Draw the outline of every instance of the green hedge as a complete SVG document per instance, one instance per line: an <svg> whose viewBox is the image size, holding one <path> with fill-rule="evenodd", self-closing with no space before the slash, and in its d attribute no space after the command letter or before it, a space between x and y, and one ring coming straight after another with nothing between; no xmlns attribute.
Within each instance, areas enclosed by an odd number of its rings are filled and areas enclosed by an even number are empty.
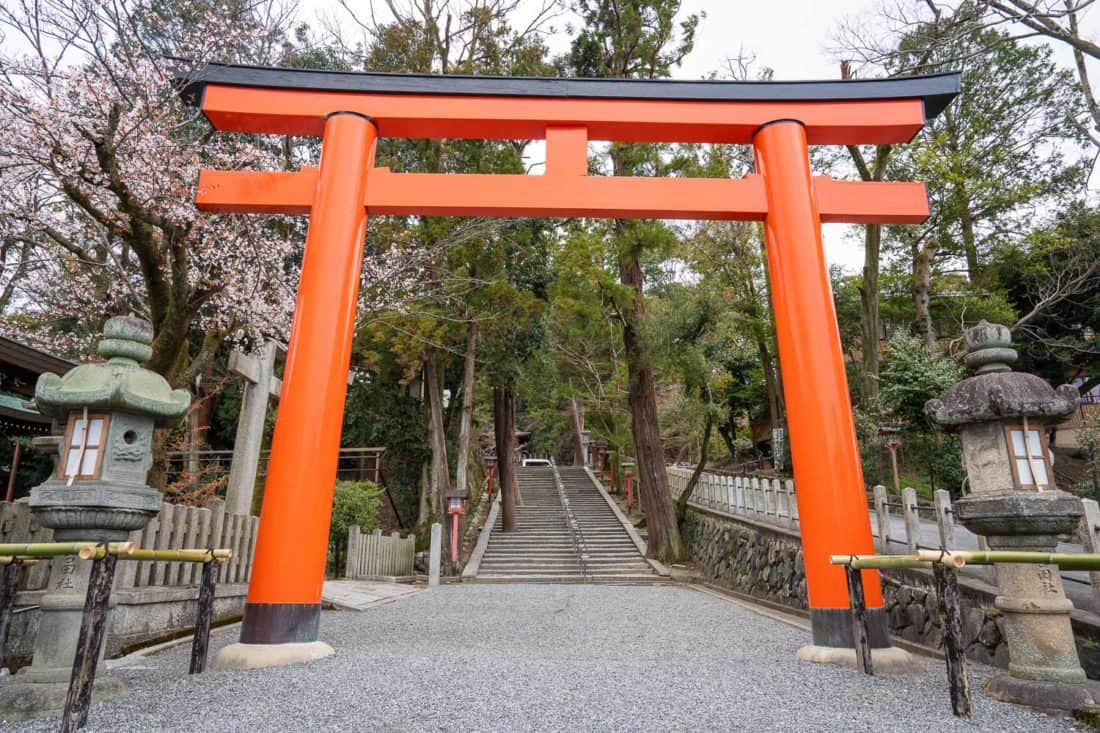
<svg viewBox="0 0 1100 733"><path fill-rule="evenodd" d="M377 528L382 495L382 489L372 482L366 481L352 482L337 482L336 486L329 540L329 554L330 574L336 576L342 575L346 562L348 531L352 525L359 525L361 532L369 534Z"/></svg>

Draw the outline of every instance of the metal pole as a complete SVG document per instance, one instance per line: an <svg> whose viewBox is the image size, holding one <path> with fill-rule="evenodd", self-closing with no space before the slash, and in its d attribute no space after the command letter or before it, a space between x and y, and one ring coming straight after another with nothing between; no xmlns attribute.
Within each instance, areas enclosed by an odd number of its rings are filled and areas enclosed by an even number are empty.
<svg viewBox="0 0 1100 733"><path fill-rule="evenodd" d="M9 503L13 501L14 495L16 476L20 461L22 443L13 440L13 455L7 487L5 501Z"/></svg>
<svg viewBox="0 0 1100 733"><path fill-rule="evenodd" d="M452 516L451 549L451 557L452 571L457 569L459 553L459 515L456 511Z"/></svg>

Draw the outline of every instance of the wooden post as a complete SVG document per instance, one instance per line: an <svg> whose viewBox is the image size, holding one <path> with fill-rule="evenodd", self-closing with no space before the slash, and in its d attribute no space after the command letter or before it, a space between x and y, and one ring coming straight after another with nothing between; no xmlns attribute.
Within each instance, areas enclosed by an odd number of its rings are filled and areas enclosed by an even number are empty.
<svg viewBox="0 0 1100 733"><path fill-rule="evenodd" d="M917 507L917 498L915 489L906 486L902 491L903 515L908 549L910 553L916 552L919 542L920 522Z"/></svg>
<svg viewBox="0 0 1100 733"><path fill-rule="evenodd" d="M218 562L212 559L202 564L201 584L196 612L196 621L194 629L189 674L204 673L208 652L210 634L214 608L215 585L217 580L218 570Z"/></svg>
<svg viewBox="0 0 1100 733"><path fill-rule="evenodd" d="M799 526L799 516L794 483L790 478L785 481L785 488L788 498L788 505L790 512L790 526L795 527Z"/></svg>
<svg viewBox="0 0 1100 733"><path fill-rule="evenodd" d="M358 555L357 536L359 533L359 525L355 524L349 526L345 564L344 577L348 578L352 578L356 577L356 569L355 564Z"/></svg>
<svg viewBox="0 0 1100 733"><path fill-rule="evenodd" d="M934 506L941 548L950 548L954 542L954 524L951 505L950 493L943 489L939 489L934 492Z"/></svg>
<svg viewBox="0 0 1100 733"><path fill-rule="evenodd" d="M873 498L877 529L878 529L878 552L885 555L889 550L889 509L887 505L887 499L886 488L880 484L873 487Z"/></svg>
<svg viewBox="0 0 1100 733"><path fill-rule="evenodd" d="M171 548L173 517L175 506L167 503L162 503L161 509L158 515L159 521L157 538L155 545L152 549L165 550ZM152 568L149 585L164 585L167 563L163 562L155 562ZM184 511L182 506L179 511Z"/></svg>
<svg viewBox="0 0 1100 733"><path fill-rule="evenodd" d="M852 631L858 667L866 674L874 675L866 614L866 608L863 588L862 571L849 565L845 567L852 620Z"/></svg>
<svg viewBox="0 0 1100 733"><path fill-rule="evenodd" d="M3 567L3 571L0 575L0 662L2 660L13 608L19 585L22 578L23 565L17 558Z"/></svg>
<svg viewBox="0 0 1100 733"><path fill-rule="evenodd" d="M441 548L442 542L442 526L438 523L433 523L431 527L429 557L429 571L428 586L433 587L439 585Z"/></svg>
<svg viewBox="0 0 1100 733"><path fill-rule="evenodd" d="M105 554L100 558L93 560L83 614L61 728L62 733L71 733L84 727L87 721L97 666L105 634L110 594L115 572L117 555Z"/></svg>
<svg viewBox="0 0 1100 733"><path fill-rule="evenodd" d="M970 717L972 708L965 650L962 637L960 601L956 569L940 562L935 562L932 567L944 625L944 650L953 712L957 717Z"/></svg>
<svg viewBox="0 0 1100 733"><path fill-rule="evenodd" d="M1084 511L1080 521L1080 540L1086 552L1093 553L1100 552L1100 536L1096 533L1100 525L1100 505L1094 499L1082 499ZM1093 597L1100 603L1100 572L1093 571L1089 573L1093 590Z"/></svg>

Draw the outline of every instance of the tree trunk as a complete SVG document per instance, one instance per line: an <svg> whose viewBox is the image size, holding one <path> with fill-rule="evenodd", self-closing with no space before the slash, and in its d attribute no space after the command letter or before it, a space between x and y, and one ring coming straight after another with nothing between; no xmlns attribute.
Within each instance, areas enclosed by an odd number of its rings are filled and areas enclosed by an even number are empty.
<svg viewBox="0 0 1100 733"><path fill-rule="evenodd" d="M426 531L430 522L430 499L431 487L429 470L430 460L422 465L419 493L419 507L417 525L418 533Z"/></svg>
<svg viewBox="0 0 1100 733"><path fill-rule="evenodd" d="M686 510L689 499L705 467L708 457L708 449L714 421L709 411L706 416L699 460L687 484L676 501L676 517L678 526L682 526L686 514Z"/></svg>
<svg viewBox="0 0 1100 733"><path fill-rule="evenodd" d="M502 503L502 529L507 532L514 528L516 508L516 481L514 459L514 439L515 435L514 414L514 406L511 388L493 388L494 418L494 433L497 461L497 471Z"/></svg>
<svg viewBox="0 0 1100 733"><path fill-rule="evenodd" d="M584 430L583 423L583 416L575 398L571 398L570 403L570 412L575 444L574 457L573 465L577 466L581 466L585 465L585 449L583 435Z"/></svg>
<svg viewBox="0 0 1100 733"><path fill-rule="evenodd" d="M956 188L957 205L959 206L962 240L967 264L968 274L971 283L977 283L980 277L980 265L978 255L975 231L975 219L964 187L960 183Z"/></svg>
<svg viewBox="0 0 1100 733"><path fill-rule="evenodd" d="M917 328L923 342L928 349L932 350L936 349L936 335L930 312L931 274L931 262L937 248L936 244L929 244L919 250L916 254L914 261L914 282L913 289L916 313Z"/></svg>
<svg viewBox="0 0 1100 733"><path fill-rule="evenodd" d="M865 229L865 260L863 270L863 285L861 291L861 363L860 386L861 403L864 408L870 408L876 403L878 394L879 358L878 343L881 330L879 310L879 289L880 253L882 229L882 224L866 224ZM862 181L873 182L882 181L886 175L888 162L894 149L893 145L877 145L870 166L859 145L849 145L847 147ZM852 79L851 66L846 60L841 65L841 78Z"/></svg>
<svg viewBox="0 0 1100 733"><path fill-rule="evenodd" d="M445 569L450 568L450 529L446 514L447 496L450 489L449 473L441 391L438 373L432 352L428 350L423 353L423 361L426 391L429 407L429 441L431 450L430 513L433 521L442 523L443 529L441 567Z"/></svg>
<svg viewBox="0 0 1100 733"><path fill-rule="evenodd" d="M724 442L730 455L730 460L735 461L737 457L736 447L734 441L736 436L732 428L732 423L728 421L724 424L718 426L718 431Z"/></svg>
<svg viewBox="0 0 1100 733"><path fill-rule="evenodd" d="M765 381L769 399L769 416L773 422L772 429L784 427L785 415L785 399L782 381L775 363L779 355L772 356L768 346L767 335L774 335L776 331L774 314L775 310L772 301L770 285L768 279L764 276L763 281L764 295L768 305L766 321L768 331L756 330L755 334L762 365L765 371ZM751 274L746 282L750 296L754 301L757 299L756 290ZM760 255L763 262L767 262L767 251L762 235L759 243ZM732 445L732 438L722 436Z"/></svg>
<svg viewBox="0 0 1100 733"><path fill-rule="evenodd" d="M663 449L659 433L655 378L638 330L645 317L644 290L644 276L637 253L620 255L620 282L632 287L634 292L623 320L623 340L629 378L628 399L631 413L641 504L646 516L648 534L647 555L663 562L675 562L683 557L684 551L676 518L675 507L668 488L665 470Z"/></svg>
<svg viewBox="0 0 1100 733"><path fill-rule="evenodd" d="M463 396L459 424L456 464L456 493L463 497L468 496L468 467L471 437L476 362L477 322L471 321L468 332L464 366L462 392ZM461 555L462 539L465 535L466 526L466 515L459 515L457 526L459 537L458 547ZM459 563L459 558L452 558L452 563Z"/></svg>
<svg viewBox="0 0 1100 733"><path fill-rule="evenodd" d="M777 381L773 363L765 338L757 338L757 344L758 352L764 374L765 384L768 400L769 418L773 430L782 426L781 394Z"/></svg>
<svg viewBox="0 0 1100 733"><path fill-rule="evenodd" d="M462 411L460 417L457 450L457 462L455 486L459 494L466 494L467 487L468 458L471 434L475 372L476 365L475 361L477 334L477 322L470 322L466 348L463 377L463 390Z"/></svg>
<svg viewBox="0 0 1100 733"><path fill-rule="evenodd" d="M882 224L867 224L865 228L865 261L863 269L863 282L861 290L861 369L860 390L862 406L867 410L876 404L878 395L880 355L878 346L881 330L879 303L879 271Z"/></svg>

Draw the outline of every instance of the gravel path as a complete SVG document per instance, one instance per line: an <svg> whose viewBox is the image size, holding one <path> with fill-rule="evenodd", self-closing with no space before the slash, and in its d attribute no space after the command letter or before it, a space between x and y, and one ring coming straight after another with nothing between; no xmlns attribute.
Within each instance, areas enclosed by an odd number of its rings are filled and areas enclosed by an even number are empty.
<svg viewBox="0 0 1100 733"><path fill-rule="evenodd" d="M952 718L942 664L929 660L922 676L867 678L851 670L800 662L793 655L807 633L723 600L680 586L461 585L441 587L363 612L325 612L321 636L337 648L337 656L307 665L245 672L212 672L190 678L186 673L188 646L179 647L145 659L146 667L122 670L134 687L127 698L93 706L88 731L233 731L290 733L300 731L670 731L689 730L758 731L1026 731L1030 733L1079 730L1068 720L1051 718L975 695L976 714L969 723ZM56 720L0 727L12 731L54 731ZM215 648L235 640L233 631L215 636ZM974 668L974 683L979 686L992 670Z"/></svg>

